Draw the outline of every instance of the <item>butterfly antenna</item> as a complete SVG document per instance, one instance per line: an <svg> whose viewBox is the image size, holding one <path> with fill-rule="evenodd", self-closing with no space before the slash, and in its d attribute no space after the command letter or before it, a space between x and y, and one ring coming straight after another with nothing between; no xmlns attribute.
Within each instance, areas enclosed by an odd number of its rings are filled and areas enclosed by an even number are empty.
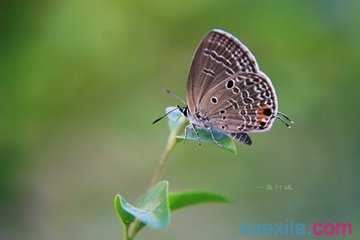
<svg viewBox="0 0 360 240"><path fill-rule="evenodd" d="M186 105L185 101L183 100L185 99L183 99L168 89L163 89L165 93L166 93L176 98L180 101L185 105Z"/></svg>
<svg viewBox="0 0 360 240"><path fill-rule="evenodd" d="M178 110L178 108L175 108L171 110L163 115L152 122L152 124L155 124L167 116L167 115L176 110Z"/></svg>

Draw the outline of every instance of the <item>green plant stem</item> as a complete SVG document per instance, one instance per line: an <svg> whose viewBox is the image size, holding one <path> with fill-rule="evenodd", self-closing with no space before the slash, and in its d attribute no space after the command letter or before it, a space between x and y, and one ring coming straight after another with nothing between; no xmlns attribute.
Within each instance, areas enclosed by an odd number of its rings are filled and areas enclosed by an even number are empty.
<svg viewBox="0 0 360 240"><path fill-rule="evenodd" d="M184 120L183 119L182 123L177 126L174 130L170 132L165 148L160 158L160 160L152 175L149 188L153 186L161 179L163 171L168 160L170 154L174 148L176 144L176 137L183 131L184 131L186 125L186 121ZM142 228L141 223L137 218L130 226L129 234L128 234L127 238L124 239L128 240L131 240L141 228Z"/></svg>
<svg viewBox="0 0 360 240"><path fill-rule="evenodd" d="M177 131L172 131L169 136L168 139L166 146L162 154L159 162L157 167L155 169L150 182L150 187L154 185L160 180L165 167L166 163L168 160L170 154L176 144L176 136L180 133Z"/></svg>
<svg viewBox="0 0 360 240"><path fill-rule="evenodd" d="M164 169L169 157L169 155L174 148L176 144L176 139L179 134L184 130L186 123L185 119L182 123L177 126L174 130L170 132L167 142L166 146L162 154L158 165L155 169L150 182L150 187L151 187L157 183L161 178Z"/></svg>
<svg viewBox="0 0 360 240"><path fill-rule="evenodd" d="M130 240L133 239L129 237L129 235L128 226L125 226L124 224L123 231L123 240Z"/></svg>

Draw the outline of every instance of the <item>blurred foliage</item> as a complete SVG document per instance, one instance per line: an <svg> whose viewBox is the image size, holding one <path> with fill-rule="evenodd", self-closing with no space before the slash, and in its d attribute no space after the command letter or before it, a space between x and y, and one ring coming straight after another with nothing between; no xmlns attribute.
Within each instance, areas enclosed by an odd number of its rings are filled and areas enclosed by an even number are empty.
<svg viewBox="0 0 360 240"><path fill-rule="evenodd" d="M116 238L118 227L111 208L111 196L120 191L131 198L140 195L157 160L167 136L165 124L154 127L150 123L168 104L177 105L176 101L162 93L161 88L168 88L184 97L188 70L194 50L203 35L213 28L225 29L241 39L254 52L263 71L271 77L278 93L280 110L291 116L296 122L295 128L289 130L276 123L272 131L262 134L252 134L252 147L240 146L238 156L220 150L215 146L199 146L191 141L176 149L168 167L167 176L174 188L193 187L221 191L237 201L225 207L199 208L179 216L169 230L144 234L147 239L189 238L194 239L239 239L239 224L250 222L277 222L289 219L308 221L325 219L346 220L360 224L358 176L360 130L357 124L360 114L357 104L359 95L360 57L360 2L355 0L305 1L286 0L274 1L233 0L229 1L144 1L86 1L82 0L44 1L4 1L0 5L0 239L83 239ZM257 188L267 184L292 184L295 190L287 192L268 192ZM197 225L196 230L190 227L195 221Z"/></svg>

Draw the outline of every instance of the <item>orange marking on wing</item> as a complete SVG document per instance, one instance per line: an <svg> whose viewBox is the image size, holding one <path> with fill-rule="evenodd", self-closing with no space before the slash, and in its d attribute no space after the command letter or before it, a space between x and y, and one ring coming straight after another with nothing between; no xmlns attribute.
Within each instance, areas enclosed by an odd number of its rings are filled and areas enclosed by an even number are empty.
<svg viewBox="0 0 360 240"><path fill-rule="evenodd" d="M270 115L271 115L271 109L266 105L264 106L260 106L258 110L257 121L258 124L260 125L265 123L266 124Z"/></svg>

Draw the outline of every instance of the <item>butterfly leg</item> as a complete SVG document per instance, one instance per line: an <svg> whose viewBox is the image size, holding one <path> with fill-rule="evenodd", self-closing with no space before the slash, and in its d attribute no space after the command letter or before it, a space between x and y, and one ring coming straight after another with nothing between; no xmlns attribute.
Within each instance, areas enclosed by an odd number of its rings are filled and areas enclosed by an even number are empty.
<svg viewBox="0 0 360 240"><path fill-rule="evenodd" d="M184 132L184 138L183 143L184 145L187 139L187 133L188 135L187 129L189 125L185 127Z"/></svg>
<svg viewBox="0 0 360 240"><path fill-rule="evenodd" d="M197 138L199 146L200 145L201 145L200 137L199 136L196 126L193 124L191 124L192 127Z"/></svg>
<svg viewBox="0 0 360 240"><path fill-rule="evenodd" d="M214 134L213 129L214 128L210 127L207 129L210 130L210 134L213 141L216 145L222 148L224 148L224 144L223 146L219 141L217 141Z"/></svg>

